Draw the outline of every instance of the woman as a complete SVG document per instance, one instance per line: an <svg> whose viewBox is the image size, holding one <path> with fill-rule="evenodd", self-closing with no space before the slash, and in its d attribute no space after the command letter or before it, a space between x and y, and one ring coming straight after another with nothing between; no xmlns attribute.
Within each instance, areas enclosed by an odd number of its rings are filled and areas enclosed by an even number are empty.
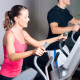
<svg viewBox="0 0 80 80"><path fill-rule="evenodd" d="M19 75L21 72L21 70L23 62L23 58L25 58L35 54L40 56L43 55L44 52L46 52L44 48L42 47L41 47L46 41L51 44L52 43L61 39L61 38L65 38L65 39L67 38L62 36L64 35L61 35L57 37L45 40L39 41L36 40L31 37L27 32L22 29L25 28L26 28L28 24L28 21L30 21L29 16L29 12L27 8L21 5L16 5L12 7L11 10L6 12L5 14L4 27L6 31L6 32L4 36L3 41L4 57L4 61L1 68L0 75L0 80L10 80L15 77ZM39 48L33 49L35 50L25 51L27 46L26 43Z"/></svg>

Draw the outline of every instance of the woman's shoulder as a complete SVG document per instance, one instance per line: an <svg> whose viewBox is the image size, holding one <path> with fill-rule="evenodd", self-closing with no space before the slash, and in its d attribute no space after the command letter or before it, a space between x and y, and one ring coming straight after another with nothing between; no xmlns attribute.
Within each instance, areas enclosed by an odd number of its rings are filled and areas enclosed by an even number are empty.
<svg viewBox="0 0 80 80"><path fill-rule="evenodd" d="M27 31L23 30L22 31L24 35L24 36L29 35Z"/></svg>
<svg viewBox="0 0 80 80"><path fill-rule="evenodd" d="M14 41L15 40L14 37L13 33L10 31L6 31L3 38L3 44L6 45L7 41L11 42L9 41Z"/></svg>
<svg viewBox="0 0 80 80"><path fill-rule="evenodd" d="M8 38L11 39L9 38L14 38L14 34L12 30L7 30L5 34L7 39Z"/></svg>
<svg viewBox="0 0 80 80"><path fill-rule="evenodd" d="M7 30L5 34L8 35L13 35L13 31L11 30Z"/></svg>

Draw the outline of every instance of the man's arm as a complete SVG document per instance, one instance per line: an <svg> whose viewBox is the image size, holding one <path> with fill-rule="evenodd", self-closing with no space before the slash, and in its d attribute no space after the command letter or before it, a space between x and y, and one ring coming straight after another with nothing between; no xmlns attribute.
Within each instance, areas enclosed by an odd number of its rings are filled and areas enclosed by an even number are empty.
<svg viewBox="0 0 80 80"><path fill-rule="evenodd" d="M63 27L59 27L57 22L52 22L51 24L50 22L50 27L53 34L62 34L66 32L74 31L78 31L79 27L78 25L72 26L65 27L67 26Z"/></svg>
<svg viewBox="0 0 80 80"><path fill-rule="evenodd" d="M79 23L80 25L80 19L73 18L71 21L68 22L74 25L77 25Z"/></svg>

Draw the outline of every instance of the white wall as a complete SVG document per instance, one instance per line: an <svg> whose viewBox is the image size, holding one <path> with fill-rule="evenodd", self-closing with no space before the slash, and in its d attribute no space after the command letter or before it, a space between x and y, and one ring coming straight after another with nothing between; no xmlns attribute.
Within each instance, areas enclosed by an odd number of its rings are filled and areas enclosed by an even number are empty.
<svg viewBox="0 0 80 80"><path fill-rule="evenodd" d="M24 5L30 8L30 0L1 0L0 3L0 64L2 64L3 60L3 49L2 45L3 41L2 43L3 36L5 32L3 28L3 25L4 15L6 11L10 10L12 6L19 4Z"/></svg>
<svg viewBox="0 0 80 80"><path fill-rule="evenodd" d="M4 16L5 12L9 10L10 10L10 9L13 5L20 4L25 6L28 7L28 8L30 12L30 16L31 22L30 20L29 25L27 29L26 29L32 37L33 37L38 40L45 39L47 37L48 31L47 15L47 13L57 2L57 0L1 0L0 5L0 65L2 63L3 59L3 53L2 42L3 36L5 32L3 28L3 24L2 26L4 18ZM70 7L69 8L72 14L75 16L77 15L77 17L80 13L80 4L79 6L80 0L73 0L70 2L72 2Z"/></svg>
<svg viewBox="0 0 80 80"><path fill-rule="evenodd" d="M75 16L80 16L80 0L71 0L71 4L70 9L71 13Z"/></svg>
<svg viewBox="0 0 80 80"><path fill-rule="evenodd" d="M48 29L47 16L47 12L50 11L48 10L54 6L54 3L55 5L57 1L55 0L56 1L52 0L32 0L32 4L31 7L32 5L32 10L30 14L32 15L30 15L31 19L31 23L30 21L31 24L28 28L29 31L31 30L33 32L29 32L32 36L35 36L33 37L39 40L43 39L44 37L45 39L48 33ZM34 33L34 34L33 35L33 33Z"/></svg>

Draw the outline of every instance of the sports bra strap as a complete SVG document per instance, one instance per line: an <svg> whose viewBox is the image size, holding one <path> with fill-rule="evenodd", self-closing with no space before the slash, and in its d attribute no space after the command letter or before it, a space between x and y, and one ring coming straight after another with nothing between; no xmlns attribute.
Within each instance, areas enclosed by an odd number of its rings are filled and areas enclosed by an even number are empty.
<svg viewBox="0 0 80 80"><path fill-rule="evenodd" d="M11 30L7 30L10 31L13 33L13 34L16 39L14 32ZM25 39L23 31L21 31L24 38Z"/></svg>

